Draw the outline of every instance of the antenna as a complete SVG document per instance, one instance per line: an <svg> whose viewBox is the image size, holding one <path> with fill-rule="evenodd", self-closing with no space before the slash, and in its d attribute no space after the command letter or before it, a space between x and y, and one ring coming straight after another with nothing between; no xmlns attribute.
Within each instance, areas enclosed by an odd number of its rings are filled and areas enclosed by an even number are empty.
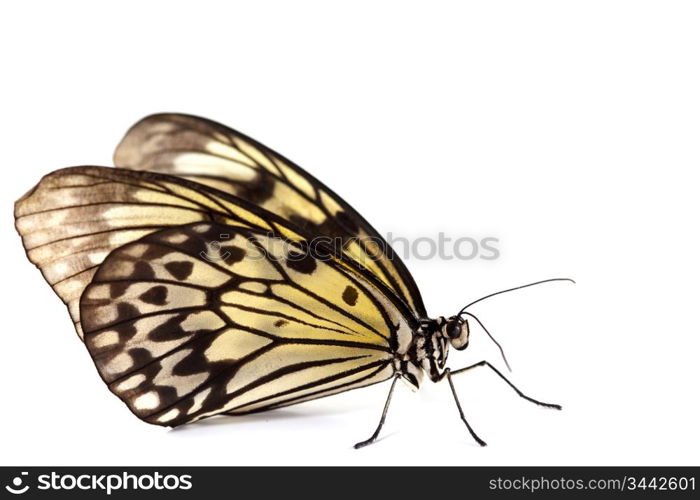
<svg viewBox="0 0 700 500"><path fill-rule="evenodd" d="M468 304L461 309L457 316L461 316L466 310L468 308L477 303L494 296L517 290L541 284L550 282L563 281L567 281L575 284L576 283L573 279L567 278L552 278L531 283L500 291L489 294L474 301Z"/></svg>

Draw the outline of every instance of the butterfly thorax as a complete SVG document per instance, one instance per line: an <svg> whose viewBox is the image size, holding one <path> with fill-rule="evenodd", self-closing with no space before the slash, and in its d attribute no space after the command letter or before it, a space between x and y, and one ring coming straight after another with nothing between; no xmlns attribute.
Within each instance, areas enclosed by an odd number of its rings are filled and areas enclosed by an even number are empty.
<svg viewBox="0 0 700 500"><path fill-rule="evenodd" d="M411 362L422 369L430 378L433 381L439 380L444 369L448 354L448 345L449 339L443 335L443 328L447 321L442 317L435 319L429 319L421 320L419 328L416 330L412 344L407 354Z"/></svg>
<svg viewBox="0 0 700 500"><path fill-rule="evenodd" d="M403 377L411 385L417 388L419 386L422 373L426 373L432 382L437 382L443 377L450 346L460 350L466 348L468 344L469 328L467 322L455 317L446 318L441 316L436 319L425 319L420 321L419 326L416 330L410 347L401 361L399 367Z"/></svg>

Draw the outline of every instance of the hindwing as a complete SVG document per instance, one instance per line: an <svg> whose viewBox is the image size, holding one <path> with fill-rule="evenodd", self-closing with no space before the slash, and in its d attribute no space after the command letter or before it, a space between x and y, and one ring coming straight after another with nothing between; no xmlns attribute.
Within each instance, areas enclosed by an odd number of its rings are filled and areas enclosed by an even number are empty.
<svg viewBox="0 0 700 500"><path fill-rule="evenodd" d="M80 309L86 345L103 379L139 418L155 424L175 426L220 413L245 413L287 405L386 380L394 374L393 358L410 343L411 330L402 314L380 290L330 256L316 255L306 244L260 230L203 222L161 230L114 250L102 263L81 298Z"/></svg>

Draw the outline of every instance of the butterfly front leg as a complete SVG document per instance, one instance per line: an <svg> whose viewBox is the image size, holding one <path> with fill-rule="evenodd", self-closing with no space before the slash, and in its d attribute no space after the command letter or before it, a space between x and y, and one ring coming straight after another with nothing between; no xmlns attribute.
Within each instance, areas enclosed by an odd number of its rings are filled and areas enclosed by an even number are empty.
<svg viewBox="0 0 700 500"><path fill-rule="evenodd" d="M458 396L451 378L452 376L450 369L446 368L443 373L444 377L446 377L448 381L450 387L461 419L463 421L474 440L481 446L486 446L486 442L481 439L475 432L472 428L468 421L467 421L460 403Z"/></svg>
<svg viewBox="0 0 700 500"><path fill-rule="evenodd" d="M480 438L476 434L466 419L459 400L452 380L452 376L476 368L485 366L489 368L494 372L514 390L518 395L524 399L540 406L560 410L562 409L561 405L542 402L526 395L520 390L506 377L496 368L486 360L484 360L454 371L452 371L447 367L436 381L447 378L461 418L470 433L477 443L482 446L486 446L486 443Z"/></svg>

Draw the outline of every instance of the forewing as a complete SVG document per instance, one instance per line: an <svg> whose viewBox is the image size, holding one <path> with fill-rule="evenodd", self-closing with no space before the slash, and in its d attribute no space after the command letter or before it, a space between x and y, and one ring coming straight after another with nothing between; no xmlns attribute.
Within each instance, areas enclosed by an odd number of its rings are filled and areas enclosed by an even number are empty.
<svg viewBox="0 0 700 500"><path fill-rule="evenodd" d="M346 202L323 184L298 166L272 150L243 134L210 120L182 114L158 114L143 119L130 129L117 148L114 156L115 164L120 167L155 171L184 177L245 199L297 225L311 234L336 239L342 244L343 251L370 271L396 293L408 306L417 318L425 317L425 309L418 288L404 264L378 232Z"/></svg>
<svg viewBox="0 0 700 500"><path fill-rule="evenodd" d="M117 249L105 259L81 298L80 309L86 344L100 374L109 387L140 418L154 424L175 426L220 413L244 413L282 406L385 380L394 374L393 361L399 345L406 345L411 332L400 312L377 288L333 260L313 254L307 246L265 232L211 223L199 223L163 230Z"/></svg>
<svg viewBox="0 0 700 500"><path fill-rule="evenodd" d="M22 238L29 260L39 268L47 281L67 306L78 333L82 337L77 301L99 266L112 250L163 228L208 220L221 221L227 224L276 231L287 237L298 240L304 239L286 224L279 225L259 211L226 194L176 177L147 172L99 167L73 167L54 172L44 177L39 184L15 204L16 227Z"/></svg>

